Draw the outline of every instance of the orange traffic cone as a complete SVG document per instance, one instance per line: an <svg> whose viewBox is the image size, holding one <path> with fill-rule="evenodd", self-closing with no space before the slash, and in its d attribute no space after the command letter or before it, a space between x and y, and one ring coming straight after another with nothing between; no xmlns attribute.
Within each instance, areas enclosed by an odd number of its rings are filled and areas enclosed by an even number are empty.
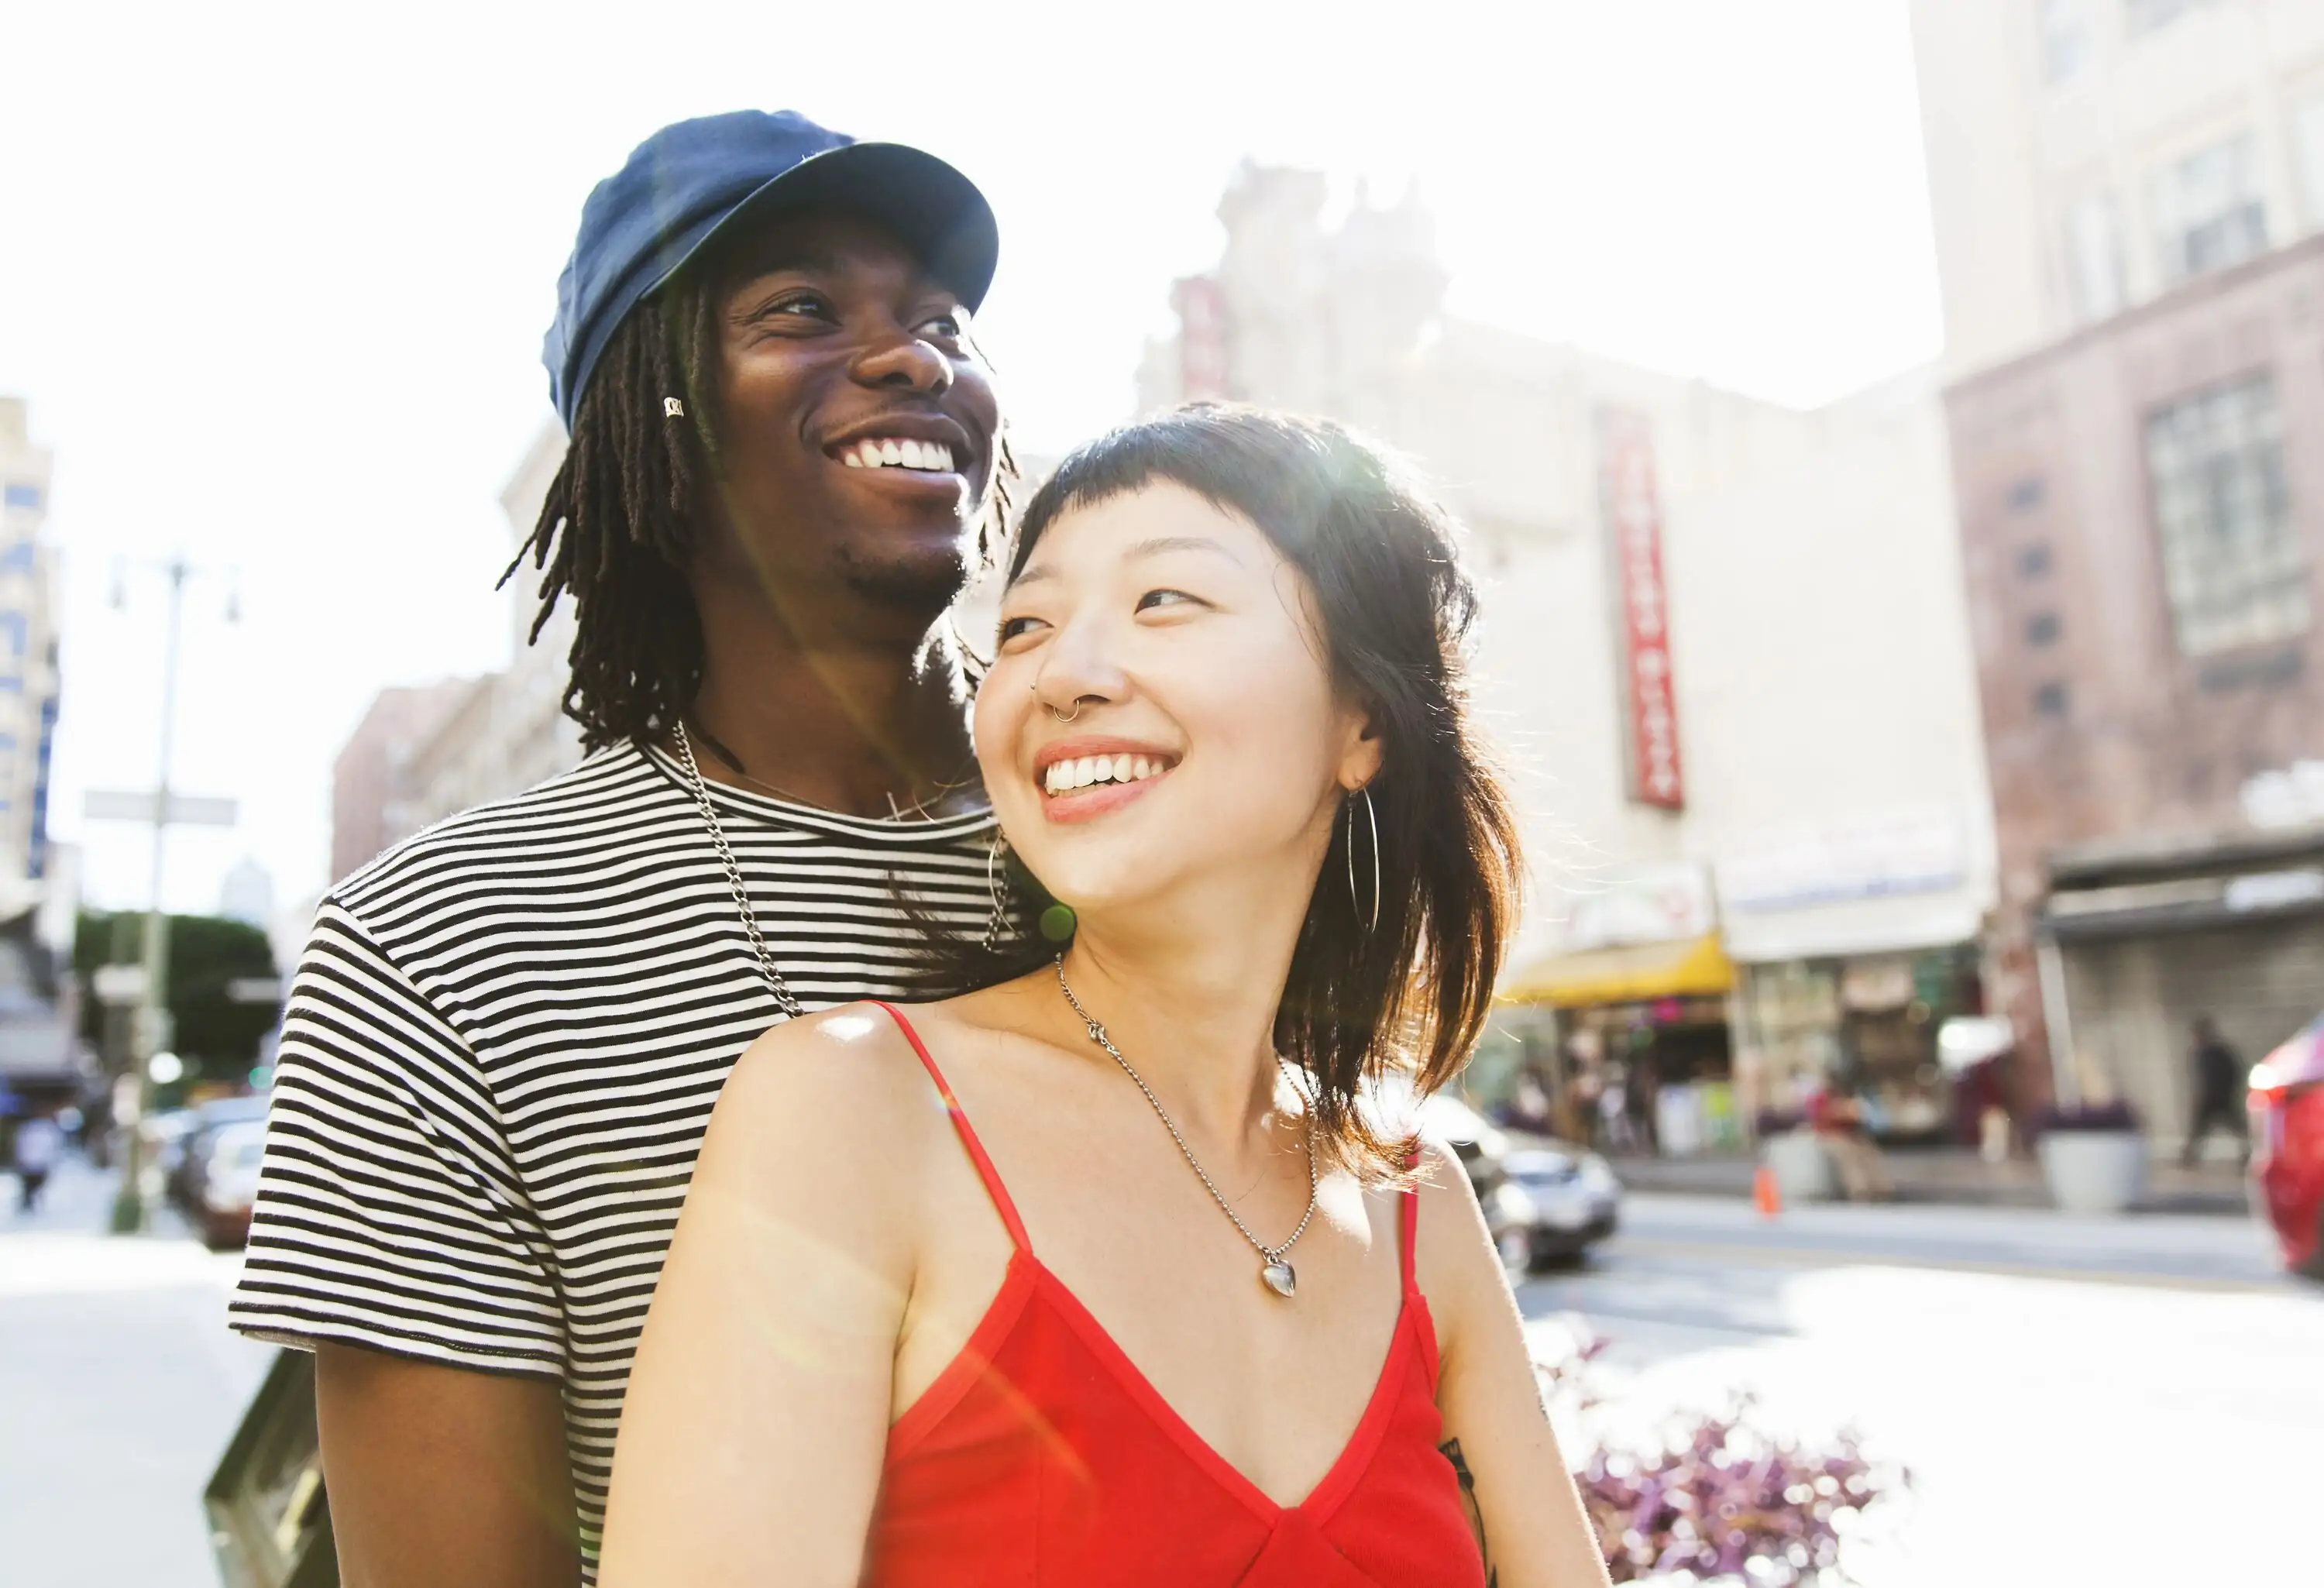
<svg viewBox="0 0 2324 1588"><path fill-rule="evenodd" d="M1764 1163L1757 1168L1754 1178L1754 1204L1759 1214L1770 1219L1782 1212L1782 1199L1780 1190L1771 1167Z"/></svg>

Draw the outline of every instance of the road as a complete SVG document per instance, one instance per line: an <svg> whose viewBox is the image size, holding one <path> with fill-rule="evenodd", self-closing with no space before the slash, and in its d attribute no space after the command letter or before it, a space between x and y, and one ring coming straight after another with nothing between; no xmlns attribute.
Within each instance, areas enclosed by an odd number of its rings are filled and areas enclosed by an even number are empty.
<svg viewBox="0 0 2324 1588"><path fill-rule="evenodd" d="M1852 1421L1873 1451L1914 1467L1917 1493L1895 1525L1855 1546L1848 1562L1866 1588L2004 1588L2312 1581L2310 1561L2274 1568L2324 1436L2324 1290L2276 1277L2259 1233L2237 1219L2153 1217L2089 1221L2017 1210L1814 1208L1764 1221L1739 1202L1639 1196L1626 1204L1624 1231L1581 1269L1536 1278L1519 1289L1537 1352L1554 1357L1583 1328L1611 1340L1603 1376L1614 1397L1599 1431L1618 1439L1642 1438L1665 1413L1751 1389L1777 1426L1812 1436ZM101 1236L110 1185L75 1161L37 1219L0 1213L0 1574L9 1588L217 1588L197 1495L270 1355L226 1334L221 1313L236 1260L206 1253L180 1230L125 1242Z"/></svg>
<svg viewBox="0 0 2324 1588"><path fill-rule="evenodd" d="M1567 1351L1577 1327L1605 1338L1612 1436L1637 1439L1674 1408L1716 1406L1738 1389L1754 1392L1775 1426L1809 1437L1853 1424L1871 1453L1911 1464L1915 1493L1893 1526L1855 1546L1845 1562L1868 1588L2004 1588L2313 1581L2312 1567L2269 1522L2282 1482L2315 1470L2324 1428L2324 1288L2278 1276L2260 1232L2240 1220L2158 1215L2102 1221L2016 1210L1909 1207L1801 1209L1766 1221L1738 1201L1634 1196L1625 1206L1625 1230L1581 1270L1537 1279L1519 1290L1539 1356Z"/></svg>

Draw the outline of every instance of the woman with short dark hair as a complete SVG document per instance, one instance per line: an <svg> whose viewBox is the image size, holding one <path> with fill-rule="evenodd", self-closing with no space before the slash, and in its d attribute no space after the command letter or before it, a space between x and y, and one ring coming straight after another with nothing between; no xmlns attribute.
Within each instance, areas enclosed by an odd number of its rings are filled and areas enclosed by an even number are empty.
<svg viewBox="0 0 2324 1588"><path fill-rule="evenodd" d="M974 967L974 992L912 1007L859 1005L790 1022L746 1053L719 1103L641 1351L617 1452L604 1566L605 1583L1306 1585L1310 1588L1602 1583L1603 1569L1542 1409L1508 1287L1463 1174L1386 1098L1425 1096L1457 1072L1482 1026L1512 926L1518 869L1514 820L1468 716L1462 650L1475 604L1449 518L1378 451L1332 425L1202 406L1120 429L1070 458L1030 503L1010 559L997 650L975 703L978 758L1010 853L994 854L989 928L952 954ZM1011 918L1039 922L1029 950Z"/></svg>

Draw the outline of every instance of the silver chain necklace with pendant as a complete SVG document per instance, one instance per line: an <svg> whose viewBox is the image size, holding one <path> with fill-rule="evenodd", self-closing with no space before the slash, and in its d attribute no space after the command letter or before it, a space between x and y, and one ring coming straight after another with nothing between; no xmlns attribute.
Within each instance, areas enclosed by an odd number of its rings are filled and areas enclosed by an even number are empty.
<svg viewBox="0 0 2324 1588"><path fill-rule="evenodd" d="M1307 1229L1317 1205L1317 1183L1312 1119L1305 1140L1309 1190L1305 1211L1292 1234L1278 1245L1269 1246L1253 1233L1206 1172L1153 1091L1110 1039L1103 1025L1087 1013L1065 979L1063 953L1056 960L1056 977L1066 1002L1086 1027L1089 1039L1111 1057L1141 1092L1205 1188L1244 1239L1259 1253L1262 1262L1259 1278L1272 1294L1288 1299L1296 1293L1296 1275L1286 1256ZM1283 1071L1298 1090L1287 1063Z"/></svg>
<svg viewBox="0 0 2324 1588"><path fill-rule="evenodd" d="M755 917L737 861L728 843L696 760L687 732L682 721L673 725L673 740L687 782L721 861L751 948L765 977L779 1009L786 1017L798 1018L804 1010L788 986L764 938Z"/></svg>

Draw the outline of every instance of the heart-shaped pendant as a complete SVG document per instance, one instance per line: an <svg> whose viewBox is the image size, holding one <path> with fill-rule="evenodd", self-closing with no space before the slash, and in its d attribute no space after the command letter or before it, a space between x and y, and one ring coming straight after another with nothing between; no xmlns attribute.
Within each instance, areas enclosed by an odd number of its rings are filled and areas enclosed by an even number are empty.
<svg viewBox="0 0 2324 1588"><path fill-rule="evenodd" d="M1278 1258L1266 1263L1261 1269L1262 1281L1277 1295L1286 1299L1294 1296L1296 1283L1296 1273L1289 1262Z"/></svg>

